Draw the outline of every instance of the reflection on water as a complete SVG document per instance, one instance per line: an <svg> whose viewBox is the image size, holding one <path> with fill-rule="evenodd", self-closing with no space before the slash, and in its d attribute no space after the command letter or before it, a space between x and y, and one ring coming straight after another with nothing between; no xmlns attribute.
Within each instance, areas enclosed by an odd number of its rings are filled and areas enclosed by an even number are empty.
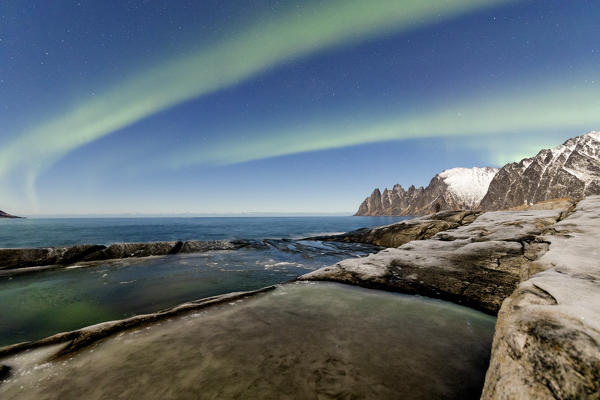
<svg viewBox="0 0 600 400"><path fill-rule="evenodd" d="M210 398L219 399L241 398L264 399L361 399L474 399L479 397L488 360L494 326L494 318L466 308L441 301L327 283L298 283L284 285L274 291L119 334L98 343L64 359L47 363L48 350L35 350L0 362L14 367L12 376L0 386L0 398L73 399L129 398L162 399Z"/></svg>
<svg viewBox="0 0 600 400"><path fill-rule="evenodd" d="M74 329L103 321L124 318L135 314L153 312L188 301L234 291L252 290L273 284L288 281L311 270L335 263L341 259L363 255L376 251L373 247L364 245L326 243L303 241L273 240L263 249L244 249L152 258L122 260L102 263L88 268L71 268L0 278L0 346L45 337L55 333Z"/></svg>

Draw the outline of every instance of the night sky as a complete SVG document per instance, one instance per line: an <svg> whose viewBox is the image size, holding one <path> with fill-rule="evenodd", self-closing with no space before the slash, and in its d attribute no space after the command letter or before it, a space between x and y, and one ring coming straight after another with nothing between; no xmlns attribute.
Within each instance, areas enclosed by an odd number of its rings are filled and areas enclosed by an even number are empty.
<svg viewBox="0 0 600 400"><path fill-rule="evenodd" d="M143 1L103 0L74 1L2 0L0 4L0 210L23 215L75 214L284 213L352 213L374 187L424 185L438 172L451 167L500 166L600 127L600 1L381 0L274 1L262 0L149 0Z"/></svg>

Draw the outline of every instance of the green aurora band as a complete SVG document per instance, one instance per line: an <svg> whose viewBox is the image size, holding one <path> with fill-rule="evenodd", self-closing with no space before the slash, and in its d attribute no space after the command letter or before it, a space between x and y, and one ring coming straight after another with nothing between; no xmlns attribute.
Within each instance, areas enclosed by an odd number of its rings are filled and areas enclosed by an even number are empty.
<svg viewBox="0 0 600 400"><path fill-rule="evenodd" d="M247 134L247 142L206 144L188 147L184 150L180 150L165 161L165 166L174 169L200 164L213 165L224 165L305 152L394 140L439 137L482 136L494 136L512 132L531 132L564 130L573 136L600 129L600 85L581 86L574 82L564 82L560 84L540 83L523 91L506 91L493 96L480 96L438 109L432 109L419 114L411 113L403 116L401 109L392 116L379 116L375 119L333 121L329 124L306 127L296 131L284 128L266 133ZM515 149L509 154L499 154L494 161L498 163L516 161L529 155L523 153L523 149ZM596 77L599 72L591 71ZM540 149L539 143L533 148ZM590 75L582 72L581 76Z"/></svg>
<svg viewBox="0 0 600 400"><path fill-rule="evenodd" d="M315 2L303 8L301 15L293 12L275 17L260 19L238 33L206 49L195 51L159 65L155 65L119 82L115 82L103 93L98 93L93 100L85 100L74 108L64 110L55 118L19 135L0 150L0 178L7 178L12 170L24 175L30 198L35 199L34 187L37 177L46 168L72 150L117 131L156 113L186 101L230 87L284 63L331 47L349 45L391 33L405 31L510 1L506 0L455 0L451 1L391 0L366 1L362 0L336 0L323 2ZM345 136L310 133L300 138L279 138L281 145L289 148L285 153L312 150L395 137L398 127L379 126L367 131L356 131ZM252 159L280 154L278 151L259 151L262 145L255 142ZM226 156L228 162L246 159L237 154ZM414 130L414 134L427 131L424 127ZM295 143L301 140L315 140L314 143Z"/></svg>

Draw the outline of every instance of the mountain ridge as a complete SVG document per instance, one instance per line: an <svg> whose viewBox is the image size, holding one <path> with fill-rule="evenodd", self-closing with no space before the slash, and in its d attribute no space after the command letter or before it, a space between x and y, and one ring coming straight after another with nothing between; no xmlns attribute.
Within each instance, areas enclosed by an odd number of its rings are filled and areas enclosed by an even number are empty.
<svg viewBox="0 0 600 400"><path fill-rule="evenodd" d="M416 188L413 184L406 190L399 184L394 185L392 190L385 189L382 194L378 188L362 203L355 215L360 216L385 215L424 215L440 211L477 208L479 202L485 194L488 186L498 169L489 167L483 167L463 168L459 167L445 170L434 176L427 187Z"/></svg>
<svg viewBox="0 0 600 400"><path fill-rule="evenodd" d="M592 131L582 135L571 138L555 148L540 150L537 155L517 162L507 164L501 168L489 185L488 191L482 200L480 206L484 210L498 210L532 204L554 199L567 197L577 199L590 195L600 194L600 132Z"/></svg>
<svg viewBox="0 0 600 400"><path fill-rule="evenodd" d="M411 185L407 191L397 183L390 191L386 188L383 193L376 189L363 201L355 215L360 216L376 216L380 215L413 216L423 215L440 211L448 211L464 209L480 209L486 211L501 210L525 206L545 201L562 198L578 199L590 195L600 194L600 131L591 131L583 135L571 138L555 148L540 150L537 155L507 164L500 168L454 168L443 171L434 176L426 188Z"/></svg>

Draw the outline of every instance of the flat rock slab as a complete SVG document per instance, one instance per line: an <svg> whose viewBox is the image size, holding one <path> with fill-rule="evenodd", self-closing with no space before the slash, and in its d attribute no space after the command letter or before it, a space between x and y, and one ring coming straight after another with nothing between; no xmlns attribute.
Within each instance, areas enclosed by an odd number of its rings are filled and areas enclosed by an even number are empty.
<svg viewBox="0 0 600 400"><path fill-rule="evenodd" d="M514 212L489 212L480 216L472 222L447 231L437 233L427 240L415 240L396 248L389 248L367 257L346 260L301 276L299 280L324 280L344 282L367 287L378 288L445 299L493 314L497 313L503 300L511 294L527 271L528 264L547 248L547 243L536 239L559 220L563 214L563 210L537 210ZM471 218L472 214L467 214L463 218Z"/></svg>
<svg viewBox="0 0 600 400"><path fill-rule="evenodd" d="M600 399L600 196L593 196L580 201L572 214L554 226L543 239L549 243L549 250L531 264L529 276L503 304L498 316L491 363L487 375L483 399Z"/></svg>
<svg viewBox="0 0 600 400"><path fill-rule="evenodd" d="M220 305L175 316L125 330L99 341L87 342L85 347L69 345L71 352L65 352L64 343L51 344L0 359L0 363L11 367L0 386L0 396L3 400L22 399L188 399L192 398L223 399L479 399L492 340L495 319L480 312L442 301L329 283L298 283L280 286L268 292L249 297L231 298ZM87 336L115 324L87 328Z"/></svg>

